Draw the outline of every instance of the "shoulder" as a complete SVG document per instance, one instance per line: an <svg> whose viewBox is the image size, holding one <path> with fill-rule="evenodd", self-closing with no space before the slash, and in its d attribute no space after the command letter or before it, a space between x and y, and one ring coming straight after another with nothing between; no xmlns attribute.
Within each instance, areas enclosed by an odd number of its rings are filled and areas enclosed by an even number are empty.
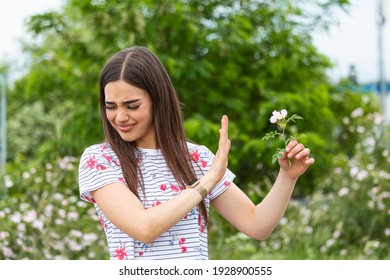
<svg viewBox="0 0 390 280"><path fill-rule="evenodd" d="M203 162L207 162L211 161L214 157L214 155L206 146L192 143L191 142L187 142L188 150L190 155L192 159L196 162L202 161Z"/></svg>
<svg viewBox="0 0 390 280"><path fill-rule="evenodd" d="M202 152L210 152L210 151L206 146L202 145L187 141L187 144L188 150L190 153L195 151Z"/></svg>
<svg viewBox="0 0 390 280"><path fill-rule="evenodd" d="M90 166L97 162L98 163L103 163L114 164L119 167L119 160L116 154L111 147L107 142L103 142L103 143L91 145L85 149L80 159L80 166L85 165Z"/></svg>
<svg viewBox="0 0 390 280"><path fill-rule="evenodd" d="M109 154L110 155L115 154L115 153L107 142L102 142L104 143L96 144L92 145L86 148L83 153L81 157L92 156L100 156Z"/></svg>

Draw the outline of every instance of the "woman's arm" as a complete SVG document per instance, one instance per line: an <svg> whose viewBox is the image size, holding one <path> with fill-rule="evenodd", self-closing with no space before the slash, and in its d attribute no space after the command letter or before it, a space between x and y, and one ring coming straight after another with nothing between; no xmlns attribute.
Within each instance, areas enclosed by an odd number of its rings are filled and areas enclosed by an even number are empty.
<svg viewBox="0 0 390 280"><path fill-rule="evenodd" d="M192 210L203 199L196 189L188 189L184 190L177 196L157 206L147 209L144 208L140 200L122 183L115 183L106 186L95 191L91 192L93 197L106 217L114 224L128 235L146 244L153 242L156 238L176 224ZM209 193L214 187L221 180L226 171L227 165L227 158L230 148L230 141L227 134L228 118L223 116L221 122L220 137L218 150L209 171L200 179L200 183Z"/></svg>
<svg viewBox="0 0 390 280"><path fill-rule="evenodd" d="M226 191L212 201L211 203L222 216L239 230L254 239L263 240L267 238L278 224L284 213L287 207L298 178L314 162L314 158L309 158L310 150L295 141L291 141L287 148L287 158L285 153L284 157L279 159L279 163L281 167L277 178L272 188L265 198L256 206L233 182ZM293 159L291 167L288 158Z"/></svg>

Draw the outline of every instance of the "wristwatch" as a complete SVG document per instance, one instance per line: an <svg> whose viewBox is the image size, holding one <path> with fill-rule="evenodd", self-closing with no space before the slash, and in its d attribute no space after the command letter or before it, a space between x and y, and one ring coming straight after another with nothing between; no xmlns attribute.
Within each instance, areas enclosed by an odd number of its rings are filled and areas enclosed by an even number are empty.
<svg viewBox="0 0 390 280"><path fill-rule="evenodd" d="M202 198L203 201L207 196L208 193L207 192L200 183L200 182L201 181L196 179L192 181L188 187L188 188L192 188L196 190L201 194Z"/></svg>

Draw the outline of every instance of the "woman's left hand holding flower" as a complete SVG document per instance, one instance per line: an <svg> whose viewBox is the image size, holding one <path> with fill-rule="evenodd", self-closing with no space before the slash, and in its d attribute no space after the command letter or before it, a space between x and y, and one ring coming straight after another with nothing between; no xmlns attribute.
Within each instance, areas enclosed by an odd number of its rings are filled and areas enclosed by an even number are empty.
<svg viewBox="0 0 390 280"><path fill-rule="evenodd" d="M291 140L288 144L285 152L281 152L283 156L277 158L280 166L291 178L296 179L306 171L310 165L314 164L315 160L310 157L310 149L305 147L304 145L295 140Z"/></svg>

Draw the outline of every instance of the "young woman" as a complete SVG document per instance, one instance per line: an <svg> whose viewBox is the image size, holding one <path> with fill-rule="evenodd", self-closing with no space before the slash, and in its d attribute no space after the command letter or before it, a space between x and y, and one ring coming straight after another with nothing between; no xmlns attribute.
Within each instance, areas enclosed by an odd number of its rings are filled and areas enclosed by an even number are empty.
<svg viewBox="0 0 390 280"><path fill-rule="evenodd" d="M93 203L106 234L111 259L208 259L207 232L208 212L210 203L222 216L239 230L252 238L260 240L266 239L277 225L285 211L298 178L315 160L309 157L311 151L296 141L291 141L287 147L284 157L279 159L280 170L274 185L265 199L256 205L232 182L235 176L227 167L230 142L228 135L228 116L222 116L218 150L215 155L204 146L196 145L187 141L184 132L180 104L170 79L164 67L157 57L146 48L137 46L118 52L107 62L101 73L100 82L100 108L106 139L104 143L91 146L85 150L80 160L79 173L80 195L82 199ZM290 167L288 159L293 159L293 163Z"/></svg>

